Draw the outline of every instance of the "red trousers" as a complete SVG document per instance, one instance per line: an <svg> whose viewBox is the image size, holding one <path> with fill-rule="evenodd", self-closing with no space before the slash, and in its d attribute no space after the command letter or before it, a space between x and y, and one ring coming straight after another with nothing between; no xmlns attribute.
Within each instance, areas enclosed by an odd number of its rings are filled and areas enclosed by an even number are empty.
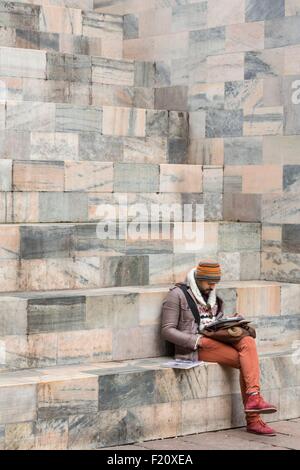
<svg viewBox="0 0 300 470"><path fill-rule="evenodd" d="M259 391L260 389L260 374L259 363L255 340L252 337L248 336L243 338L238 342L233 345L228 345L218 341L205 337L201 337L200 346L198 350L198 359L205 362L215 362L225 366L229 366L240 370L240 387L244 405L247 398L247 393ZM259 419L259 414L251 414L251 416L246 416L247 422L255 421Z"/></svg>

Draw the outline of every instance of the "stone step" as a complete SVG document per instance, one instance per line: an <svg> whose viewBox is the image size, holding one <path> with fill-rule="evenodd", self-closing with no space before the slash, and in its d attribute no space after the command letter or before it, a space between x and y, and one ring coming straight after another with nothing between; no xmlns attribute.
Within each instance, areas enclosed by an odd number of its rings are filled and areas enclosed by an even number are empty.
<svg viewBox="0 0 300 470"><path fill-rule="evenodd" d="M0 440L0 446L5 449L93 449L161 438L172 437L241 426L245 424L239 389L238 370L222 368L217 364L207 363L190 370L177 370L161 367L168 357L153 359L56 367L6 373L0 373ZM300 376L291 353L260 355L261 386L264 396L278 407L277 414L266 415L267 422L299 417Z"/></svg>
<svg viewBox="0 0 300 470"><path fill-rule="evenodd" d="M2 100L35 101L65 103L83 105L137 107L153 108L155 99L155 63L147 62L108 58L94 54L84 55L77 53L61 53L6 47L0 47L0 88ZM159 108L159 102L156 98L155 108Z"/></svg>
<svg viewBox="0 0 300 470"><path fill-rule="evenodd" d="M172 224L154 224L149 228L149 222L120 223L115 227L116 222L112 221L106 230L107 222L84 224L0 224L0 291L5 292L24 290L88 288L106 287L122 285L141 285L173 282L197 262L199 257L217 257L222 264L224 280L260 279L260 224L250 223L203 222L205 223L175 222L172 230ZM52 210L48 203L46 210Z"/></svg>
<svg viewBox="0 0 300 470"><path fill-rule="evenodd" d="M13 191L0 191L0 223L26 223L85 222L99 222L103 217L103 208L106 203L117 215L120 207L127 210L129 222L134 218L139 204L143 204L148 217L143 220L150 220L151 204L156 205L166 214L166 208L170 210L175 207L175 221L182 220L182 215L185 205L191 204L197 207L201 205L204 211L204 221L222 221L222 194L218 193L186 193L179 190L178 192L164 193L90 193L86 191ZM5 190L9 184L7 179L1 188ZM181 214L176 216L178 210ZM195 212L192 219L195 220ZM3 175L5 172L2 165Z"/></svg>
<svg viewBox="0 0 300 470"><path fill-rule="evenodd" d="M18 369L79 363L156 357L166 353L166 342L161 338L160 327L162 302L168 292L169 286L161 286L119 287L111 288L56 291L23 292L0 295L0 325L1 365L2 369ZM257 329L257 344L260 352L279 352L298 345L300 338L300 315L299 311L300 285L261 281L243 281L230 282L222 281L218 287L218 293L224 301L226 315L231 315L237 312L254 322Z"/></svg>
<svg viewBox="0 0 300 470"><path fill-rule="evenodd" d="M63 5L40 4L12 2L0 0L0 44L5 46L21 48L54 51L58 52L100 55L104 57L121 58L123 51L123 17L119 15L104 14L81 9L88 6L87 2L80 4L75 8Z"/></svg>

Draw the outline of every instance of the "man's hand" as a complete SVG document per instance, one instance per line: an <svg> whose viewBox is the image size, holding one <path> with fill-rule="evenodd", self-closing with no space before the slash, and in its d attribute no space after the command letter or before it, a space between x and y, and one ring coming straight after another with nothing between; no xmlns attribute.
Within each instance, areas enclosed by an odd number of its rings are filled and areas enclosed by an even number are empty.
<svg viewBox="0 0 300 470"><path fill-rule="evenodd" d="M246 318L242 315L238 313L236 313L232 316L235 317L239 317L243 319L244 319Z"/></svg>

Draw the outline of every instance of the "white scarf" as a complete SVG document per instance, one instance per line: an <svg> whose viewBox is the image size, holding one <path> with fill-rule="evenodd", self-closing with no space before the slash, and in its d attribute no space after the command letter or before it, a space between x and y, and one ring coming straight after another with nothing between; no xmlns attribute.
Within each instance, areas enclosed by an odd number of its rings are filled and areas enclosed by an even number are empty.
<svg viewBox="0 0 300 470"><path fill-rule="evenodd" d="M187 274L186 281L186 282L190 287L193 293L193 294L198 301L198 302L204 306L210 305L212 309L215 306L216 302L216 289L213 289L210 293L207 301L206 303L197 285L195 278L195 274L196 268L194 268Z"/></svg>

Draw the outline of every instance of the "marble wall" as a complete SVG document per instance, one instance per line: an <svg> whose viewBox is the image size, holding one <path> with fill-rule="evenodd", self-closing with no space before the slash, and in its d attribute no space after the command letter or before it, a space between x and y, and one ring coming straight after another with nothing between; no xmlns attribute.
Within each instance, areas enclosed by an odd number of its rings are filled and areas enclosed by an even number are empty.
<svg viewBox="0 0 300 470"><path fill-rule="evenodd" d="M175 102L178 109L190 111L190 143L186 161L190 163L224 165L223 207L225 220L256 221L262 223L262 278L295 282L300 280L299 256L300 214L300 162L299 158L300 134L300 0L187 0L179 2L171 0L151 0L146 2L137 0L111 1L95 0L94 5L97 11L124 14L124 57L155 61L155 101L163 107Z"/></svg>

